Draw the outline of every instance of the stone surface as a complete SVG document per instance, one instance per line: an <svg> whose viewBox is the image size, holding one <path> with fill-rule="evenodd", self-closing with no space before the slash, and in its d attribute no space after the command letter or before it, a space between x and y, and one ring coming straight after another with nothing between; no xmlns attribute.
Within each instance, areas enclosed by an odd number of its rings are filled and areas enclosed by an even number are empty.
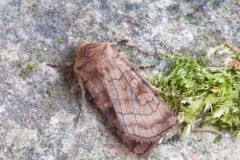
<svg viewBox="0 0 240 160"><path fill-rule="evenodd" d="M143 50L149 52L148 56L125 47L119 47L123 55L136 64L146 65L152 63L158 63L157 67L150 72L153 74L166 69L167 62L155 60L152 55L159 49L168 52L180 52L195 55L200 52L205 52L207 48L229 42L240 48L240 11L240 2L236 0L182 0L178 1L170 0L152 1L133 0L129 1L121 0L117 1L105 0L69 0L65 1L55 0L2 0L0 4L0 159L40 159L44 160L105 159L137 159L137 157L128 151L104 121L93 102L88 101L87 107L83 108L77 128L73 127L75 117L78 111L78 104L76 98L70 97L71 93L63 79L62 70L49 67L45 64L69 60L74 57L74 50L78 41L107 41L112 42L122 39L127 38ZM209 133L193 134L187 138L174 139L163 142L148 159L238 159L240 155L240 139L225 138L218 144L213 143L215 136Z"/></svg>

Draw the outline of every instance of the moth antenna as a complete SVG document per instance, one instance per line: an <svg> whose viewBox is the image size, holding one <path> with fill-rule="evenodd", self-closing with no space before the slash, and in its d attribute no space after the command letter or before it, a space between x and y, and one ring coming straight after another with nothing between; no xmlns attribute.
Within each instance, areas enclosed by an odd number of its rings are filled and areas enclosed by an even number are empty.
<svg viewBox="0 0 240 160"><path fill-rule="evenodd" d="M146 84L147 82L150 87L154 92L164 94L165 96L172 97L181 97L179 98L185 97L183 95L173 94L165 92L160 89L156 88L157 87L150 85L147 81Z"/></svg>
<svg viewBox="0 0 240 160"><path fill-rule="evenodd" d="M52 64L48 63L47 65L52 67L57 68L69 67L73 67L73 66L75 62L75 60L70 60L72 61L68 61L63 63Z"/></svg>
<svg viewBox="0 0 240 160"><path fill-rule="evenodd" d="M109 43L112 45L123 45L128 47L132 49L134 49L143 54L147 56L149 56L149 54L150 56L149 52L143 50L133 43L128 39L122 39L118 41L113 43ZM150 55L152 56L157 59L160 60L162 59L159 55Z"/></svg>

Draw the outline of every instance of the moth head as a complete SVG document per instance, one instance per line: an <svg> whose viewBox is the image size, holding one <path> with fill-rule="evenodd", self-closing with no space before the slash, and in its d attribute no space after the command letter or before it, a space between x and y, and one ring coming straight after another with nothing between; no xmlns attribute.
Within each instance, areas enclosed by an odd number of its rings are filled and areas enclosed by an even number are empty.
<svg viewBox="0 0 240 160"><path fill-rule="evenodd" d="M76 50L76 56L80 58L83 56L92 57L95 55L99 54L107 47L107 43L100 42L96 43L92 43L82 42L83 41L79 42Z"/></svg>
<svg viewBox="0 0 240 160"><path fill-rule="evenodd" d="M77 44L77 46L75 52L76 56L78 56L78 54L79 54L81 49L87 44L89 44L85 41L79 40Z"/></svg>
<svg viewBox="0 0 240 160"><path fill-rule="evenodd" d="M98 56L102 54L107 46L107 43L91 43L79 42L78 46L76 50L76 60L74 69L75 71L79 69L88 63L92 62L96 59L100 59L99 58Z"/></svg>

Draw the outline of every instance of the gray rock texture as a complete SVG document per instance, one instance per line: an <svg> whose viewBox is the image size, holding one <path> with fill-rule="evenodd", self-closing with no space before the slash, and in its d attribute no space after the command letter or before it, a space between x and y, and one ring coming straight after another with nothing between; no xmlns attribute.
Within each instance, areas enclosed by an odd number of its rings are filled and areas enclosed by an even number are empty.
<svg viewBox="0 0 240 160"><path fill-rule="evenodd" d="M159 49L168 52L180 52L197 56L197 53L204 52L210 47L227 42L231 43L240 48L240 0L181 0L177 1L171 0L122 0L116 1L104 0L3 0L0 3L0 159L7 160L29 160L33 159L50 160L105 159L139 159L128 151L102 118L97 108L92 101L88 100L87 107L83 108L77 127L73 127L74 119L77 114L79 105L76 98L70 91L67 84L63 79L63 70L52 68L45 64L71 60L74 56L74 50L78 41L105 41L112 42L126 38L148 53L147 55L125 47L118 48L126 58L136 64L144 65L154 63L158 64L156 68L152 70L153 74L166 69L166 62L157 60L152 55ZM212 159L226 159L237 160L240 156L240 139L225 138L218 144L214 144L213 141L216 135L209 133L193 134L186 138L173 138L160 145L148 159L174 159L183 160Z"/></svg>

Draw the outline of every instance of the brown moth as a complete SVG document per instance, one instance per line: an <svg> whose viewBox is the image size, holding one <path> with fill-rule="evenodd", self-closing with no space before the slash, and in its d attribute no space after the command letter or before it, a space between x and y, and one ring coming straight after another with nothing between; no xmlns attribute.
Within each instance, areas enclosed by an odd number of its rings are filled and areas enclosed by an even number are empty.
<svg viewBox="0 0 240 160"><path fill-rule="evenodd" d="M119 53L118 51L111 47L111 43L89 43L80 46L77 48L76 53L77 57L74 66L74 72L76 73L80 87L84 92L84 87L88 91L101 111L103 115L115 130L126 146L134 153L143 157L148 156L157 145L161 137L178 125L178 121L173 112L165 103L165 102L154 93L149 85Z"/></svg>

